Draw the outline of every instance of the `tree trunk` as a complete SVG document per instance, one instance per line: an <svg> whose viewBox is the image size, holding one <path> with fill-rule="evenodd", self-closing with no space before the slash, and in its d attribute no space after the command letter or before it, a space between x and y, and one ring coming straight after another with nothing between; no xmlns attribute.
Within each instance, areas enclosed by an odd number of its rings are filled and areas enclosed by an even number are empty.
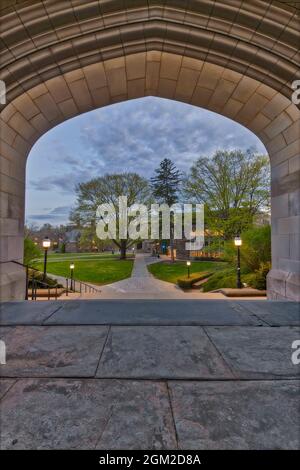
<svg viewBox="0 0 300 470"><path fill-rule="evenodd" d="M171 226L170 231L170 244L171 260L173 262L175 262L174 247L174 233L173 226Z"/></svg>
<svg viewBox="0 0 300 470"><path fill-rule="evenodd" d="M120 259L122 260L126 259L127 244L127 240L121 240L120 245Z"/></svg>

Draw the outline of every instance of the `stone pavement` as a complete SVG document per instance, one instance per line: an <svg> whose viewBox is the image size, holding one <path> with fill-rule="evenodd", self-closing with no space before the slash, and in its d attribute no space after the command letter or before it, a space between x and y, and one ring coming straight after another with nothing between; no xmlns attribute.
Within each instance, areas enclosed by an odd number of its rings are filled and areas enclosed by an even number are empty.
<svg viewBox="0 0 300 470"><path fill-rule="evenodd" d="M60 297L60 300L69 300L74 297L88 299L154 299L195 299L199 298L204 299L225 299L224 295L220 293L203 293L195 291L188 292L184 292L176 285L156 279L148 272L147 265L158 262L160 260L149 255L149 254L139 253L135 256L134 264L131 277L111 284L100 286L86 283L99 290L99 292L93 293L83 292L80 294L77 292L68 296L64 295ZM65 278L48 273L48 277L54 277L60 283L65 286L66 285Z"/></svg>
<svg viewBox="0 0 300 470"><path fill-rule="evenodd" d="M176 285L156 279L149 272L147 268L148 264L159 262L159 259L151 257L149 255L140 253L142 254L136 254L134 265L131 277L127 279L108 285L101 287L101 298L108 299L151 299L155 298L161 299L182 298L186 298L186 294L180 289ZM223 296L219 294L219 298L223 298Z"/></svg>
<svg viewBox="0 0 300 470"><path fill-rule="evenodd" d="M159 259L152 257L148 254L138 253L135 258L134 265L131 277L127 279L108 285L100 287L101 292L98 294L85 294L83 298L120 299L193 299L222 299L227 298L221 293L203 293L196 290L184 292L176 285L154 278L148 270L147 265L158 262ZM161 257L161 261L168 258Z"/></svg>
<svg viewBox="0 0 300 470"><path fill-rule="evenodd" d="M131 277L111 284L100 286L90 283L86 283L99 291L90 293L83 290L81 294L78 292L66 295L62 295L58 300L93 299L110 299L114 300L121 299L169 299L224 299L227 297L220 292L213 292L203 293L198 290L193 290L185 292L178 287L177 285L157 279L148 271L147 266L150 264L159 262L159 259L152 257L148 254L142 253L138 253L135 257L134 264ZM48 273L48 276L54 278L60 283L65 286L66 282L65 278ZM262 297L249 297L248 299L258 299L262 301ZM169 258L161 256L161 261ZM247 299L247 297L241 297L241 299ZM237 296L233 299L239 299Z"/></svg>
<svg viewBox="0 0 300 470"><path fill-rule="evenodd" d="M7 352L7 364L0 366L1 448L6 449L233 449L299 449L299 415L300 366L291 363L292 343L300 338L300 305L292 302L209 300L175 300L75 300L67 302L7 302L0 304L1 317L0 338L5 341Z"/></svg>

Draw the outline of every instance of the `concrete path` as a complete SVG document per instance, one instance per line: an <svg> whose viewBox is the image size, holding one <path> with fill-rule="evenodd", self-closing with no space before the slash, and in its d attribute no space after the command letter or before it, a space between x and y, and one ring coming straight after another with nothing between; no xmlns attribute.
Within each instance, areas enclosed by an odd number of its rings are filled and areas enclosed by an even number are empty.
<svg viewBox="0 0 300 470"><path fill-rule="evenodd" d="M225 299L226 297L221 293L203 293L196 290L185 292L180 289L177 285L154 278L146 267L150 264L156 263L160 260L143 253L138 253L135 257L132 273L130 278L107 285L99 286L89 283L86 284L96 288L99 292L84 292L80 295L78 293L68 297L64 295L60 297L60 300L70 300L70 298L99 299L176 299L197 299L201 300L208 299ZM62 285L66 286L65 278L48 274L51 277L55 277ZM249 297L253 300L257 298ZM239 299L237 296L234 300ZM244 297L241 299L248 299Z"/></svg>
<svg viewBox="0 0 300 470"><path fill-rule="evenodd" d="M78 300L67 302L8 302L0 304L0 338L5 342L7 350L7 364L0 366L1 449L265 449L299 449L299 418L300 366L292 363L293 342L300 339L300 305L292 302L241 301L219 300L120 300Z"/></svg>
<svg viewBox="0 0 300 470"><path fill-rule="evenodd" d="M215 293L209 293L205 294L193 291L186 293L173 284L156 279L148 272L147 265L158 262L159 260L150 256L147 254L137 254L135 260L131 278L101 287L101 294L98 298L109 299L191 299L195 299L199 298L204 299L222 299L224 298L223 294Z"/></svg>

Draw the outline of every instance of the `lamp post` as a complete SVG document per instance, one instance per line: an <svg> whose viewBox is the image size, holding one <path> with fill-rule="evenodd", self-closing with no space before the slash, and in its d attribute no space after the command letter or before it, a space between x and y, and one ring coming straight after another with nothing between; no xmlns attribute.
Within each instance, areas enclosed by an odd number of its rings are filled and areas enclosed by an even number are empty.
<svg viewBox="0 0 300 470"><path fill-rule="evenodd" d="M237 248L237 287L238 289L242 288L241 277L240 258L240 248L242 244L242 240L239 235L234 239L234 243Z"/></svg>
<svg viewBox="0 0 300 470"><path fill-rule="evenodd" d="M42 245L44 249L44 268L43 279L44 283L46 281L47 263L47 257L48 249L49 249L51 245L51 241L48 236L43 239Z"/></svg>
<svg viewBox="0 0 300 470"><path fill-rule="evenodd" d="M71 283L70 290L73 290L73 275L75 266L73 262L70 265L70 269L71 277L70 275L71 279Z"/></svg>
<svg viewBox="0 0 300 470"><path fill-rule="evenodd" d="M190 278L190 270L191 262L189 261L186 262L188 273L188 278Z"/></svg>

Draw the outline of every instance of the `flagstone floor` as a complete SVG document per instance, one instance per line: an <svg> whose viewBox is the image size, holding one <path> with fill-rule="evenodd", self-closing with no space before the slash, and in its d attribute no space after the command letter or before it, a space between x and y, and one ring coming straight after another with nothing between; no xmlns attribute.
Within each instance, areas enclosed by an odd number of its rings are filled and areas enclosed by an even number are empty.
<svg viewBox="0 0 300 470"><path fill-rule="evenodd" d="M299 415L300 366L292 363L293 342L300 339L300 305L292 302L210 300L118 300L83 300L31 302L7 302L0 304L1 314L0 338L6 343L6 364L0 366L1 449L294 449L299 448Z"/></svg>

